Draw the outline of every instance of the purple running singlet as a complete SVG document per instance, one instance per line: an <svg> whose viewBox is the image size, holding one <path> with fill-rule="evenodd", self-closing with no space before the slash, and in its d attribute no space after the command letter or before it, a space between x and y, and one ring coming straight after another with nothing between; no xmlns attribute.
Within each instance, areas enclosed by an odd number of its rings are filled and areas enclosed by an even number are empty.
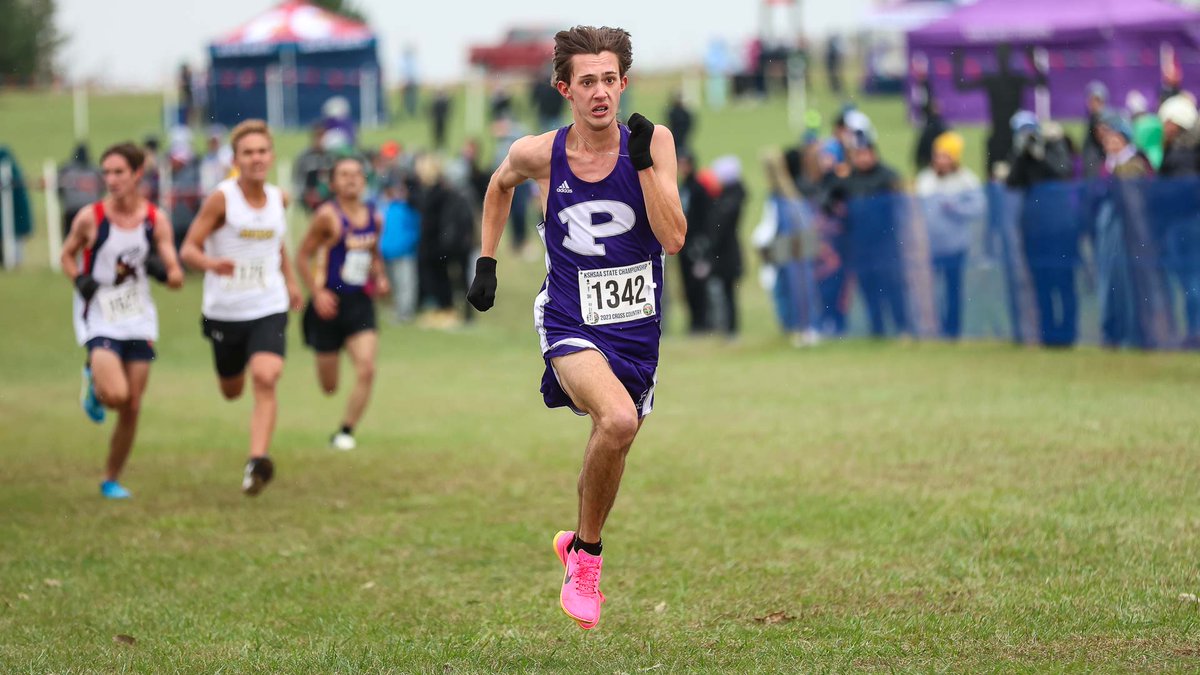
<svg viewBox="0 0 1200 675"><path fill-rule="evenodd" d="M553 143L545 221L537 227L546 249L547 277L534 305L534 320L546 366L540 387L547 407L569 406L579 414L559 382L550 359L588 349L599 351L629 393L641 418L652 411L661 333L660 319L665 251L651 230L637 173L628 157L629 128L620 128L620 155L611 174L597 182L585 182L574 175L569 166L565 143L572 126L559 129Z"/></svg>

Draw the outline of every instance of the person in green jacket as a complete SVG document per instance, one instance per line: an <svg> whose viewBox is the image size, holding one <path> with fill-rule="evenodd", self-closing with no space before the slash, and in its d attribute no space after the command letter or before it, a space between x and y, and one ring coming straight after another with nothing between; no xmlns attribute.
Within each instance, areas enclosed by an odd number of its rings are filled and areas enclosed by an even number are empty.
<svg viewBox="0 0 1200 675"><path fill-rule="evenodd" d="M16 259L19 264L21 259L22 241L31 235L33 222L26 185L20 167L8 146L0 145L0 165L7 162L11 167L11 188L13 207L14 231L17 242L16 249ZM0 256L3 256L3 240L0 238ZM0 190L5 190L10 186L0 185ZM0 211L0 219L5 215Z"/></svg>

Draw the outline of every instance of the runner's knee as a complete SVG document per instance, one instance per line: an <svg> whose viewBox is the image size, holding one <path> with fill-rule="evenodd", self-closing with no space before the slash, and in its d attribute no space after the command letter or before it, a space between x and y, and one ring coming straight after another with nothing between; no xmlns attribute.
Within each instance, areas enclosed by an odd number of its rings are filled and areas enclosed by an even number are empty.
<svg viewBox="0 0 1200 675"><path fill-rule="evenodd" d="M372 362L368 361L362 363L356 364L356 375L359 381L368 384L372 383L376 373L376 365Z"/></svg>
<svg viewBox="0 0 1200 675"><path fill-rule="evenodd" d="M115 409L124 407L129 402L129 391L127 386L121 385L107 385L97 382L96 385L96 394L103 405Z"/></svg>
<svg viewBox="0 0 1200 675"><path fill-rule="evenodd" d="M631 444L638 430L639 422L636 411L631 402L629 405L618 406L601 412L596 417L595 422L598 431L613 442L623 447Z"/></svg>
<svg viewBox="0 0 1200 675"><path fill-rule="evenodd" d="M239 376L236 379L230 378L220 380L219 384L222 395L227 400L233 400L239 397L242 393L244 386L244 378Z"/></svg>
<svg viewBox="0 0 1200 675"><path fill-rule="evenodd" d="M260 367L253 369L251 375L253 387L257 390L274 389L282 373L282 368L273 365Z"/></svg>
<svg viewBox="0 0 1200 675"><path fill-rule="evenodd" d="M119 411L121 415L135 420L140 412L142 403L140 397L128 396L124 404L119 406Z"/></svg>

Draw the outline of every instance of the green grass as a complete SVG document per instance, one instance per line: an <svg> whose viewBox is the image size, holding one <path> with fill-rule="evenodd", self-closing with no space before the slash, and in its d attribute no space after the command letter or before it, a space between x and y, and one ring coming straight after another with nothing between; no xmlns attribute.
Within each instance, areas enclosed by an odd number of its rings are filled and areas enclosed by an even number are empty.
<svg viewBox="0 0 1200 675"><path fill-rule="evenodd" d="M526 315L537 269L523 264L506 274L497 313L471 329L449 334L385 327L377 394L360 433L360 450L343 455L325 448L343 401L318 394L310 356L292 340L275 446L279 480L256 501L237 494L249 404L220 401L197 324L198 288L159 297L164 333L127 482L137 497L128 504L101 503L95 493L108 428L89 424L74 403L80 354L71 343L65 317L67 284L43 271L6 278L0 296L12 320L1 331L0 460L0 671L486 671L499 670L634 672L659 665L670 671L1195 669L1198 609L1176 597L1196 590L1197 468L1194 387L1200 365L1188 355L1032 351L995 344L932 345L850 342L799 353L773 337L750 337L738 345L667 338L657 407L637 443L609 529L605 617L598 631L583 635L556 607L559 573L549 545L554 530L571 526L585 421L541 406L536 388L540 365ZM136 637L133 647L112 642L119 633Z"/></svg>
<svg viewBox="0 0 1200 675"><path fill-rule="evenodd" d="M470 329L446 334L384 324L377 391L352 454L325 448L345 397L324 398L293 326L274 450L279 479L257 500L238 494L250 402L222 402L199 329L199 278L178 295L156 288L163 333L127 483L137 496L129 503L102 503L95 494L109 429L88 423L75 402L82 354L70 339L68 282L36 266L0 279L0 622L0 672L708 672L1197 670L1200 606L1179 601L1179 593L1200 593L1196 570L1200 455L1194 400L1200 365L1191 355L1031 350L984 342L954 345L852 341L799 352L776 336L764 298L751 283L743 287L747 335L737 344L678 337L678 302L669 312L656 409L638 440L606 535L605 612L600 628L584 634L556 607L560 573L549 545L554 531L574 524L574 486L588 423L562 410L545 411L536 388L542 370L529 315L541 265L506 256L501 264L499 305ZM752 168L762 144L786 142L783 111L776 105L732 109L701 117L701 154L736 150ZM69 117L37 127L37 96L0 96L0 129L19 129L17 152L63 155L69 145ZM97 142L146 131L155 118L153 99L126 97L94 124ZM883 140L899 148L912 136L893 120ZM415 123L379 135L426 133ZM649 111L659 90L636 93ZM300 136L286 135L280 147L299 148Z"/></svg>

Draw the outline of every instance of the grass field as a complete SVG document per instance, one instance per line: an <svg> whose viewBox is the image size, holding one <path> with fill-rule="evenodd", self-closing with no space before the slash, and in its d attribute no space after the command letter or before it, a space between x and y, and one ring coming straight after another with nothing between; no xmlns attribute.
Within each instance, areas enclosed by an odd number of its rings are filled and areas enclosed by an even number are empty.
<svg viewBox="0 0 1200 675"><path fill-rule="evenodd" d="M504 257L498 306L472 328L446 334L384 324L377 393L352 454L326 449L345 395L325 399L293 326L276 442L278 480L257 500L238 494L250 402L222 403L199 329L198 277L179 295L156 288L163 334L126 483L137 495L129 503L103 503L95 493L109 428L88 423L75 402L82 355L70 338L68 282L35 265L0 281L0 637L0 672L679 672L1194 670L1200 667L1200 605L1179 598L1200 591L1196 568L1200 455L1194 398L1200 363L1192 355L1028 350L1001 344L839 343L799 352L775 335L762 294L745 284L746 336L738 343L678 337L676 312L664 343L657 405L637 443L606 535L605 612L599 629L583 634L556 606L560 573L549 538L574 523L574 484L588 423L562 410L544 410L536 386L542 368L529 316L541 264ZM782 109L769 105L702 117L701 153L736 150L752 163L762 145L787 139ZM37 125L37 96L0 96L0 126L23 153L63 154L69 145L58 124ZM154 120L153 99L116 100L96 140L142 134L136 119ZM883 142L906 148L911 135L893 115ZM423 132L415 125L377 134Z"/></svg>

